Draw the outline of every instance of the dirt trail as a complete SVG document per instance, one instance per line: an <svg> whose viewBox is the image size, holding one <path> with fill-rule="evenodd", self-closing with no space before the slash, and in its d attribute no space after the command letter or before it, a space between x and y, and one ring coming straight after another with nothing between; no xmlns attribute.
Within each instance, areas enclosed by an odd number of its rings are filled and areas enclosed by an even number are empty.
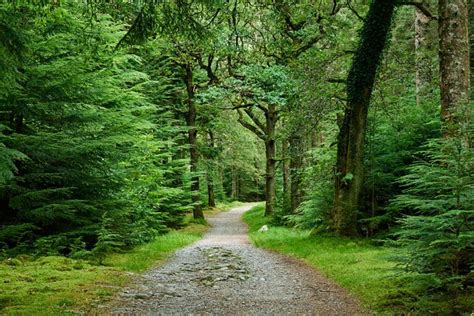
<svg viewBox="0 0 474 316"><path fill-rule="evenodd" d="M109 313L116 315L244 315L364 315L357 302L343 290L312 269L298 261L253 247L247 237L247 227L241 220L242 214L252 206L247 204L208 219L212 227L202 240L179 251L166 263L144 274L129 287L124 289L112 304Z"/></svg>

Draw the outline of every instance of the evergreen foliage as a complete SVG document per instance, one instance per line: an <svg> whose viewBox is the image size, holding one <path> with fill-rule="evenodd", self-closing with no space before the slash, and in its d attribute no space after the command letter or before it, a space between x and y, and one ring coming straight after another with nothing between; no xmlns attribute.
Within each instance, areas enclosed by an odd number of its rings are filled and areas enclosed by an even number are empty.
<svg viewBox="0 0 474 316"><path fill-rule="evenodd" d="M411 281L418 285L418 291L414 294L427 293L434 295L441 293L447 293L456 297L469 290L473 283L472 271L474 260L474 237L472 227L474 220L474 180L472 176L474 172L474 152L471 146L462 138L434 139L429 141L421 155L422 159L409 167L409 173L399 179L404 188L403 193L397 196L390 205L392 211L403 214L410 214L400 219L400 229L396 232L397 244L404 247L407 251L406 255L398 257L406 270L421 276ZM455 311L460 306L453 306Z"/></svg>
<svg viewBox="0 0 474 316"><path fill-rule="evenodd" d="M108 15L100 14L92 22L85 17L81 7L70 6L51 10L23 7L30 17L18 35L28 39L24 46L25 52L16 67L21 76L14 78L15 87L1 96L2 113L8 113L3 122L4 126L2 155L17 162L14 166L8 159L2 169L2 242L12 254L33 245L39 253L71 255L78 251L96 247L96 252L131 246L152 240L168 226L179 226L188 202L183 182L187 164L176 155L176 142L182 129L173 129L169 119L169 101L164 93L167 82L152 80L151 76L143 71L142 57L123 50L113 51L114 46L122 35L121 25L114 23ZM5 12L15 13L14 8L4 7ZM12 24L21 22L13 20Z"/></svg>

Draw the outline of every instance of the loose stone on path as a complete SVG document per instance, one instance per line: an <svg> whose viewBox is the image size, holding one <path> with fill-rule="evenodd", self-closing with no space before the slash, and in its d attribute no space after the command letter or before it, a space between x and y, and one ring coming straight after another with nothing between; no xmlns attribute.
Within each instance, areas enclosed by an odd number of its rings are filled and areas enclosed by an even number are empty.
<svg viewBox="0 0 474 316"><path fill-rule="evenodd" d="M249 204L219 214L208 219L212 227L202 240L177 252L173 257L164 264L147 272L135 280L133 284L123 290L111 304L108 314L123 315L227 315L231 314L244 315L366 315L355 299L348 295L346 291L325 278L313 269L298 261L287 257L256 248L250 244L247 235L247 227L241 220L242 214L254 205Z"/></svg>

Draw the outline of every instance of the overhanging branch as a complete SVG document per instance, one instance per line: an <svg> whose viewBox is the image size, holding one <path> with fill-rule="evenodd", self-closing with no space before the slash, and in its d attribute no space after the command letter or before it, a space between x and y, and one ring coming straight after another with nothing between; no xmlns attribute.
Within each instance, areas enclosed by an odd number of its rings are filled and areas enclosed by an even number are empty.
<svg viewBox="0 0 474 316"><path fill-rule="evenodd" d="M414 1L402 1L404 2L399 2L398 5L407 5L414 6L419 10L427 17L431 19L437 20L438 18L432 14L428 8L423 4L425 3Z"/></svg>

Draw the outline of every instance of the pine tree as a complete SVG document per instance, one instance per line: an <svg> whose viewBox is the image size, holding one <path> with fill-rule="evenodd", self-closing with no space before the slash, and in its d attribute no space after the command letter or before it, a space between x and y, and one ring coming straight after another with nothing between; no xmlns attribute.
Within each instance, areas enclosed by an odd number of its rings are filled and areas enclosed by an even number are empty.
<svg viewBox="0 0 474 316"><path fill-rule="evenodd" d="M415 293L422 296L444 293L455 298L468 290L473 281L472 274L474 259L474 150L462 138L455 138L430 140L422 154L423 160L409 167L409 174L401 178L401 182L405 187L403 193L395 198L391 205L392 209L403 214L410 214L400 220L401 228L396 234L399 238L397 243L407 250L407 254L398 258L407 271L417 273L419 277L413 280L421 287L421 293ZM452 307L454 312L458 306L456 301ZM462 131L459 135L464 135L470 131Z"/></svg>

